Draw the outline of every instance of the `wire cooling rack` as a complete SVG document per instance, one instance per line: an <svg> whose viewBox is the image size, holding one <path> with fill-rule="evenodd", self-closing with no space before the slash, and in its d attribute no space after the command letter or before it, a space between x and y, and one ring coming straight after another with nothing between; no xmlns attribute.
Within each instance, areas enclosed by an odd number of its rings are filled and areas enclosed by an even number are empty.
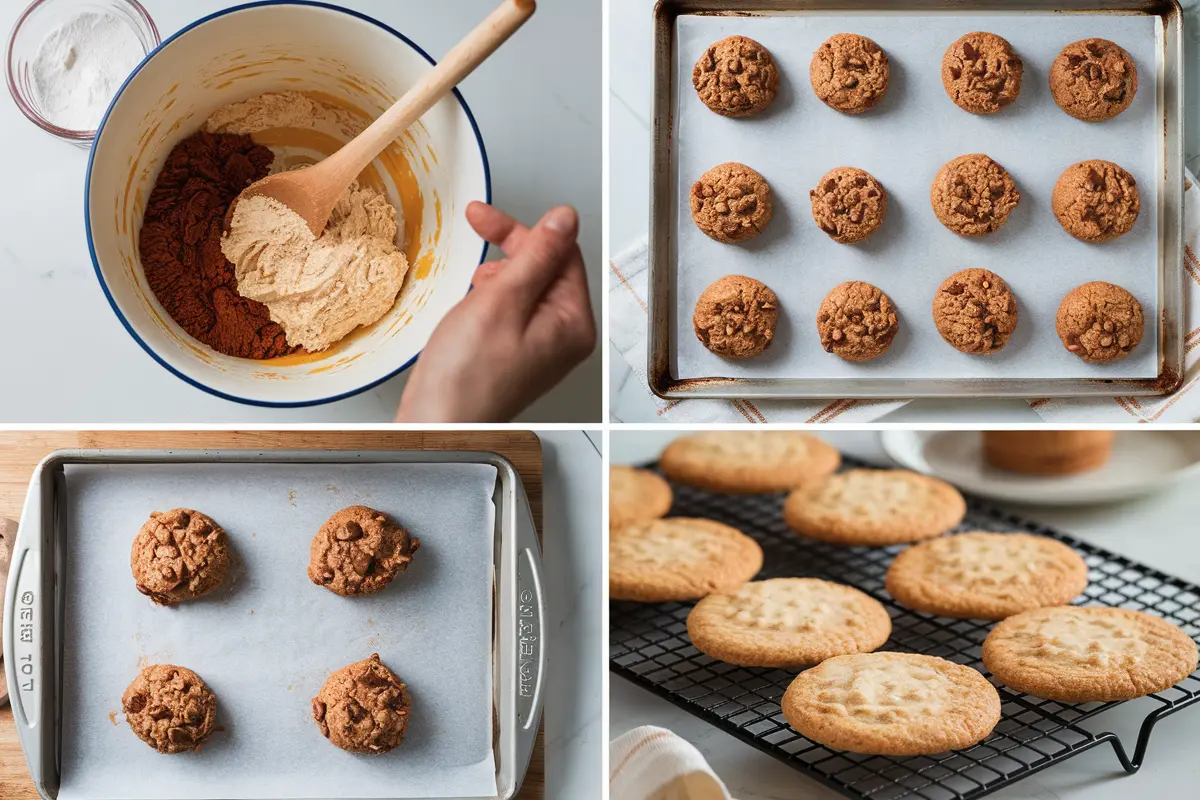
<svg viewBox="0 0 1200 800"><path fill-rule="evenodd" d="M1003 715L991 736L972 748L930 756L908 757L868 756L834 750L797 734L788 726L779 703L795 673L777 669L738 667L711 659L690 645L685 620L692 605L679 603L646 604L613 602L610 608L610 669L849 797L888 800L903 798L942 800L978 798L1079 753L1108 742L1125 770L1132 773L1141 766L1155 722L1200 700L1200 670L1174 688L1149 696L1159 704L1144 717L1132 756L1113 732L1093 734L1079 726L1083 721L1120 703L1065 704L998 687ZM852 585L882 601L893 618L892 638L880 649L926 653L969 665L988 675L981 662L981 644L994 622L942 618L908 609L894 602L884 590L885 570L902 547L847 548L798 537L782 522L783 495L736 497L676 486L672 516L706 517L730 524L755 538L763 548L765 567L758 577L815 576ZM1089 586L1077 603L1143 610L1171 620L1195 639L1200 635L1200 587L968 498L968 512L960 530L1025 531L1058 539L1081 553L1089 567Z"/></svg>

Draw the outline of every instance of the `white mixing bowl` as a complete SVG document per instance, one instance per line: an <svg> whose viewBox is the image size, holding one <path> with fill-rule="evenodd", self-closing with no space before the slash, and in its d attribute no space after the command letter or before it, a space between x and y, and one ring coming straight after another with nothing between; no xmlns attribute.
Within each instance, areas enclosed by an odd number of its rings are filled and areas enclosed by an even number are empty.
<svg viewBox="0 0 1200 800"><path fill-rule="evenodd" d="M258 361L223 356L192 338L166 313L148 286L139 258L138 238L146 203L165 158L178 142L195 132L216 108L270 91L295 90L321 93L374 119L433 65L433 59L401 33L365 15L316 2L253 2L202 18L165 41L135 70L115 98L98 131L88 167L85 201L86 229L97 276L117 316L136 341L160 364L195 387L231 400L263 406L301 406L333 401L364 391L410 366L445 313L465 295L487 246L466 223L463 212L470 200L490 201L490 177L482 137L468 107L458 92L440 102L373 164L394 204L406 211L411 268L395 308L379 322L354 333L324 353Z"/></svg>

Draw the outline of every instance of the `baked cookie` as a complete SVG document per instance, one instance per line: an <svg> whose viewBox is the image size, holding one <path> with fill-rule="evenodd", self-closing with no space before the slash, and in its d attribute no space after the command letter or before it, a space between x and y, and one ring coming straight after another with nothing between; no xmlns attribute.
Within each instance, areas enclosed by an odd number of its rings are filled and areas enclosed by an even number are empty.
<svg viewBox="0 0 1200 800"><path fill-rule="evenodd" d="M406 570L421 542L384 514L366 506L350 506L336 513L324 523L311 542L308 574L312 582L343 596L369 595L382 590L401 572Z"/></svg>
<svg viewBox="0 0 1200 800"><path fill-rule="evenodd" d="M898 320L895 308L888 296L871 284L859 281L852 281L835 286L823 300L817 314L817 328L822 349L848 361L861 362L880 356L890 347L898 330Z"/></svg>
<svg viewBox="0 0 1200 800"><path fill-rule="evenodd" d="M695 64L693 71L693 84L700 98L712 111L727 117L747 117L760 113L772 102L778 89L779 75L775 62L767 48L756 41L742 36L730 36L711 45Z"/></svg>
<svg viewBox="0 0 1200 800"><path fill-rule="evenodd" d="M737 430L695 433L672 441L660 456L660 468L671 481L714 492L749 494L780 492L823 481L837 469L841 459L837 450L814 436L800 431L759 431Z"/></svg>
<svg viewBox="0 0 1200 800"><path fill-rule="evenodd" d="M934 213L942 224L954 233L964 236L981 236L1001 228L1020 201L1020 194L1008 172L1000 164L983 154L966 154L947 162L938 172L931 187L931 202Z"/></svg>
<svg viewBox="0 0 1200 800"><path fill-rule="evenodd" d="M659 602L696 600L713 592L730 590L753 578L762 567L763 555L760 546L752 539L734 528L712 520L696 518L669 518L631 524L610 532L610 599L645 602Z"/></svg>
<svg viewBox="0 0 1200 800"><path fill-rule="evenodd" d="M770 221L772 213L771 190L764 177L754 170L740 163L730 162L711 167L693 186L690 201L692 216L698 228L711 238L722 243L734 243L743 242L758 235Z"/></svg>
<svg viewBox="0 0 1200 800"><path fill-rule="evenodd" d="M610 468L609 505L610 528L617 528L632 522L662 518L669 510L672 503L672 491L666 481L652 471L613 464Z"/></svg>
<svg viewBox="0 0 1200 800"><path fill-rule="evenodd" d="M164 512L153 512L134 538L131 555L131 569L138 591L150 598L155 604L169 606L207 594L217 588L225 579L229 568L230 556L226 535L222 528L206 515L191 509L179 508Z"/></svg>
<svg viewBox="0 0 1200 800"><path fill-rule="evenodd" d="M201 678L189 669L174 665L161 664L144 667L122 696L122 708L128 723L135 734L144 742L162 754L173 754L195 749L213 732L216 713L216 698Z"/></svg>
<svg viewBox="0 0 1200 800"><path fill-rule="evenodd" d="M873 651L884 644L890 635L892 625L890 616L882 604L857 589L833 582L812 578L777 578L747 583L732 591L710 594L699 602L687 616L687 630L692 643L698 650L715 659L734 665L799 669L838 655Z"/></svg>
<svg viewBox="0 0 1200 800"><path fill-rule="evenodd" d="M713 353L726 358L743 359L757 356L769 346L773 338L778 319L778 299L774 292L760 281L742 275L729 275L717 280L702 293L694 309L693 320L694 331L700 342Z"/></svg>
<svg viewBox="0 0 1200 800"><path fill-rule="evenodd" d="M986 32L970 32L958 39L946 50L942 61L941 74L943 85L951 100L963 110L980 115L994 114L1017 99L1021 87L1023 72L1023 61L1015 54L1009 42L1000 36Z"/></svg>
<svg viewBox="0 0 1200 800"><path fill-rule="evenodd" d="M943 339L956 349L964 353L985 355L997 352L1007 344L1016 327L1018 319L1018 304L1007 283L999 276L987 269L969 268L955 273L942 282L934 297L932 309L934 322Z"/></svg>
<svg viewBox="0 0 1200 800"><path fill-rule="evenodd" d="M1001 704L998 692L977 670L934 656L893 652L839 655L805 671L792 681L782 698L782 710L791 727L805 737L836 749L865 754L906 756L938 753L970 747L986 738L1000 720Z"/></svg>
<svg viewBox="0 0 1200 800"><path fill-rule="evenodd" d="M1102 281L1095 281L1078 286L1066 295L1059 306L1056 317L1056 330L1066 349L1088 362L1104 363L1118 360L1126 356L1140 343L1144 328L1144 319L1141 305L1134 296L1121 287Z"/></svg>
<svg viewBox="0 0 1200 800"><path fill-rule="evenodd" d="M1067 703L1106 702L1132 699L1168 689L1190 675L1197 667L1197 644L1178 627L1158 617L1124 608L1060 606L1030 610L1007 618L992 629L982 645L982 659L995 678L1013 690Z"/></svg>
<svg viewBox="0 0 1200 800"><path fill-rule="evenodd" d="M857 34L841 33L832 36L820 45L810 61L810 80L814 93L829 107L846 114L859 114L877 105L885 96L890 76L890 67L887 55L873 40Z"/></svg>
<svg viewBox="0 0 1200 800"><path fill-rule="evenodd" d="M312 701L312 714L322 734L339 748L353 753L378 754L388 752L401 744L408 726L411 712L411 700L406 685L382 663L376 652L367 659L353 663L332 673Z"/></svg>
<svg viewBox="0 0 1200 800"><path fill-rule="evenodd" d="M1088 568L1083 558L1067 545L1050 538L1020 533L969 532L936 538L910 547L899 554L887 570L886 590L900 603L912 609L946 617L970 619L999 620L1030 609L1067 604L1087 587Z"/></svg>
<svg viewBox="0 0 1200 800"><path fill-rule="evenodd" d="M1125 110L1132 103L1138 87L1137 71L1133 60L1125 50L1111 41L1099 38L1089 38L1072 43L1063 48L1052 64L1049 75L1050 89L1056 103L1068 114L1083 121L1100 122L1113 118Z"/></svg>
<svg viewBox="0 0 1200 800"><path fill-rule="evenodd" d="M1052 194L1052 210L1065 231L1081 241L1097 243L1117 238L1132 229L1140 210L1140 197L1134 177L1115 163L1101 160L1091 160L1077 163L1067 168L1057 181Z"/></svg>
<svg viewBox="0 0 1200 800"><path fill-rule="evenodd" d="M810 192L813 218L819 228L837 242L848 244L860 241L870 235L883 223L887 210L887 195L883 186L866 171L851 167L839 167L827 173Z"/></svg>
<svg viewBox="0 0 1200 800"><path fill-rule="evenodd" d="M1109 460L1116 435L1114 431L1082 430L1020 431L1007 430L1003 431L983 431L982 436L984 459L991 466L1013 472L1032 475L1070 475L1099 468Z"/></svg>
<svg viewBox="0 0 1200 800"><path fill-rule="evenodd" d="M958 525L965 515L966 507L962 496L953 486L940 480L905 470L891 469L851 469L833 476L823 483L794 490L784 503L783 516L788 526L808 537L843 545L882 546L912 542L935 537Z"/></svg>

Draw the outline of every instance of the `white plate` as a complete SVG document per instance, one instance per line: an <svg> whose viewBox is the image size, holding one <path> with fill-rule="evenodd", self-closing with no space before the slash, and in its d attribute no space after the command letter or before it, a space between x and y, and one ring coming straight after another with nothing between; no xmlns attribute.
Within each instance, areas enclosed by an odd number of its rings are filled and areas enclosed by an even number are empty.
<svg viewBox="0 0 1200 800"><path fill-rule="evenodd" d="M881 444L890 457L904 467L951 482L967 493L999 500L1040 505L1079 505L1124 500L1157 492L1186 476L1200 472L1200 437L1186 432L1137 430L1118 432L1110 460L1101 468L1072 476L1053 477L1024 475L997 469L986 464L982 454L981 433L974 431L885 431L881 433Z"/></svg>

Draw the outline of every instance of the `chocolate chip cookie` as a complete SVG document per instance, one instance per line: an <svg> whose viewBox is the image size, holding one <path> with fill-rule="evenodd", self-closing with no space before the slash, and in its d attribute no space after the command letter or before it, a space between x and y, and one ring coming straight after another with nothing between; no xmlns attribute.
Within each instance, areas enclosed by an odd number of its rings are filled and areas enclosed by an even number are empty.
<svg viewBox="0 0 1200 800"><path fill-rule="evenodd" d="M768 347L773 339L778 318L778 301L774 292L764 284L747 276L731 275L722 278L707 287L697 302L693 317L694 332L701 343L712 352L725 358L744 359L759 355Z"/></svg>
<svg viewBox="0 0 1200 800"><path fill-rule="evenodd" d="M1074 237L1086 242L1098 243L1115 239L1132 229L1140 210L1140 198L1136 182L1132 175L1115 163L1101 160L1088 160L1069 166L1059 178L1052 193L1052 210L1063 228Z"/></svg>
<svg viewBox="0 0 1200 800"><path fill-rule="evenodd" d="M134 733L144 742L162 754L172 754L195 749L213 732L216 712L216 698L201 678L190 669L166 663L144 667L122 696L122 707L127 721Z"/></svg>
<svg viewBox="0 0 1200 800"><path fill-rule="evenodd" d="M1050 89L1055 101L1063 111L1080 120L1090 122L1100 122L1108 120L1123 112L1132 103L1138 87L1136 64L1125 50L1113 42L1099 38L1088 38L1070 44L1063 48L1052 64L1049 76Z"/></svg>
<svg viewBox="0 0 1200 800"><path fill-rule="evenodd" d="M743 164L730 162L715 166L704 174L692 187L690 206L694 222L705 234L717 241L725 243L743 242L758 235L770 221L772 213L771 189L761 174Z"/></svg>
<svg viewBox="0 0 1200 800"><path fill-rule="evenodd" d="M1134 296L1122 287L1102 281L1093 281L1075 288L1065 296L1059 307L1056 318L1056 330L1066 349L1088 362L1104 363L1118 360L1128 355L1141 341L1144 328L1144 319L1141 305Z"/></svg>
<svg viewBox="0 0 1200 800"><path fill-rule="evenodd" d="M887 55L872 39L852 33L839 33L829 38L814 52L810 65L810 82L817 97L830 107L845 114L859 114L877 105L885 96L890 76L890 67Z"/></svg>
<svg viewBox="0 0 1200 800"><path fill-rule="evenodd" d="M835 241L848 244L860 241L870 235L883 223L887 210L887 194L880 182L865 171L852 167L838 167L823 176L816 187L810 191L813 217L817 225Z"/></svg>
<svg viewBox="0 0 1200 800"><path fill-rule="evenodd" d="M390 751L402 743L410 719L411 701L406 685L381 662L376 652L367 659L351 664L331 674L316 697L312 699L312 714L322 734L338 747L349 752L368 754L380 754Z"/></svg>
<svg viewBox="0 0 1200 800"><path fill-rule="evenodd" d="M931 203L935 214L941 223L951 231L964 236L981 236L999 229L1007 220L1010 214L1020 201L1020 194L1008 172L1000 164L983 154L968 154L956 158L945 164L938 172L931 187Z"/></svg>
<svg viewBox="0 0 1200 800"><path fill-rule="evenodd" d="M1009 42L1000 36L986 32L972 32L961 37L946 50L942 62L941 77L946 92L955 104L970 113L983 115L994 114L1017 99L1021 87L1023 72L1023 61L1015 54Z"/></svg>
<svg viewBox="0 0 1200 800"><path fill-rule="evenodd" d="M762 112L775 98L778 89L779 73L774 60L767 48L752 39L741 36L730 36L711 45L697 61L693 70L693 84L700 98L712 111L727 117L748 117Z"/></svg>
<svg viewBox="0 0 1200 800"><path fill-rule="evenodd" d="M991 354L1005 347L1017 324L1018 310L1016 300L1006 282L993 272L978 268L969 268L951 275L940 286L933 301L933 318L942 337L957 350L970 354Z"/></svg>
<svg viewBox="0 0 1200 800"><path fill-rule="evenodd" d="M230 554L225 531L209 517L191 509L177 508L166 512L153 512L136 536L132 547L131 568L138 591L147 596L157 605L169 606L207 594L217 588L225 579L229 568Z"/></svg>
<svg viewBox="0 0 1200 800"><path fill-rule="evenodd" d="M350 506L336 513L321 528L311 542L308 574L312 582L343 596L368 595L382 590L401 572L406 570L421 542L384 514L366 506Z"/></svg>
<svg viewBox="0 0 1200 800"><path fill-rule="evenodd" d="M825 351L833 353L846 360L858 362L872 359L884 353L891 345L898 329L898 317L890 298L874 285L859 281L853 281L837 285L824 299L817 314L817 327L821 344Z"/></svg>

